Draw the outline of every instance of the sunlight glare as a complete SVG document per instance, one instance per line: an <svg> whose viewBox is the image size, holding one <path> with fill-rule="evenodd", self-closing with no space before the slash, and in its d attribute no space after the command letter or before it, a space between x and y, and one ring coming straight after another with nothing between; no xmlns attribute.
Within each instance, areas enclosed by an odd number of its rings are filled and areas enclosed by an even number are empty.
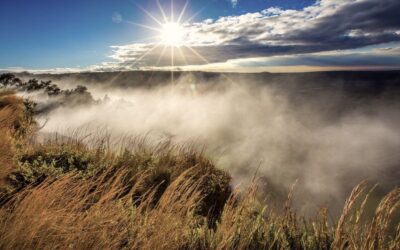
<svg viewBox="0 0 400 250"><path fill-rule="evenodd" d="M182 45L183 45L185 34L184 28L178 23L174 22L169 22L162 25L161 38L163 43L166 45L178 47Z"/></svg>

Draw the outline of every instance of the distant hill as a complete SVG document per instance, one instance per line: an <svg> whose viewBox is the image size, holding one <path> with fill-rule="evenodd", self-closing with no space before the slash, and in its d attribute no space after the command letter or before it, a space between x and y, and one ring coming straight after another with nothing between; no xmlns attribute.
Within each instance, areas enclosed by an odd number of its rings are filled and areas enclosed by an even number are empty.
<svg viewBox="0 0 400 250"><path fill-rule="evenodd" d="M192 71L174 71L174 77L177 81L183 77L191 77L197 81L203 80L210 81L226 76L230 78L234 81L249 80L266 83L271 82L305 82L317 79L330 81L342 81L346 83L357 83L361 82L370 83L400 83L400 71L338 71L316 72L294 73L270 73L266 72L262 73L223 73ZM124 72L91 72L75 73L53 74L31 74L27 72L15 74L21 77L28 77L45 78L51 80L70 80L72 79L89 83L107 82L111 81L119 85L134 86L147 86L149 87L157 85L170 83L171 77L171 72L167 71L126 71Z"/></svg>
<svg viewBox="0 0 400 250"><path fill-rule="evenodd" d="M211 87L218 83L233 83L256 84L269 85L286 90L288 89L299 92L342 91L350 94L379 96L383 93L389 93L393 96L400 96L400 71L341 71L298 73L232 73L194 72L179 71L174 73L174 84L180 85L185 84L194 84ZM31 74L26 72L17 74L16 75L22 78L36 78L42 80L51 80L57 83L66 83L70 85L77 85L79 84L87 86L100 86L106 88L121 88L125 89L144 88L151 88L171 85L171 72L165 71L130 71L126 72L97 72L54 74Z"/></svg>

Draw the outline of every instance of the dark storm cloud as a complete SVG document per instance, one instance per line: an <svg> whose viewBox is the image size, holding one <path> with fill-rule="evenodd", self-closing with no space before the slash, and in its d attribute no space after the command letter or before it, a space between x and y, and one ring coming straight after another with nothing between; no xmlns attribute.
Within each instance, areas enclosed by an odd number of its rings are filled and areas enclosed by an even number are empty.
<svg viewBox="0 0 400 250"><path fill-rule="evenodd" d="M383 43L399 40L399 34L395 32L400 30L400 18L397 17L400 12L400 1L396 0L370 0L366 1L352 1L347 5L332 14L322 18L316 22L314 26L305 30L299 30L289 34L285 37L289 41L293 41L304 42L312 44L320 44L325 43L333 49L353 48L367 45Z"/></svg>
<svg viewBox="0 0 400 250"><path fill-rule="evenodd" d="M231 62L238 66L245 67L267 67L282 66L280 67L289 66L298 66L331 67L355 67L359 66L368 67L389 67L398 66L400 69L400 51L393 53L393 51L390 53L384 51L376 50L369 53L348 53L317 53L305 54L278 56L267 58L256 58L244 60L234 60Z"/></svg>

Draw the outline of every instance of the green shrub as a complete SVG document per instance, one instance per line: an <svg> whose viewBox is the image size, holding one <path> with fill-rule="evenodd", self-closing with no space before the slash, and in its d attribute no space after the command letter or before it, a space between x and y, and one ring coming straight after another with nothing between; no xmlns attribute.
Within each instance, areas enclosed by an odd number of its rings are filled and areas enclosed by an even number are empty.
<svg viewBox="0 0 400 250"><path fill-rule="evenodd" d="M12 190L19 190L29 185L36 185L41 183L47 177L58 177L64 174L72 172L76 172L81 176L91 176L97 171L101 170L103 166L102 162L91 152L87 149L83 148L76 148L72 145L64 144L62 145L41 145L37 146L32 149L23 151L17 154L16 159L16 170L9 175L8 182Z"/></svg>

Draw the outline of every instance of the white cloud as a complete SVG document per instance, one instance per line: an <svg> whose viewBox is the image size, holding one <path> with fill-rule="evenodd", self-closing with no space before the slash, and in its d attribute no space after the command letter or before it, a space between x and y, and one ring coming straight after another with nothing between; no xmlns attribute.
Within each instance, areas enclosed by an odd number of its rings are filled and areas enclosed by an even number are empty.
<svg viewBox="0 0 400 250"><path fill-rule="evenodd" d="M390 17L400 9L400 2L396 0L383 0L379 2L372 0L344 0L340 1L328 0L321 0L310 6L299 10L286 10L275 7L253 13L249 13L237 16L226 16L215 20L207 19L201 22L189 23L184 24L185 33L184 37L185 45L194 48L210 62L222 62L241 57L248 58L290 54L309 53L346 49L358 48L370 45L400 40L400 21L393 20L389 21L385 18ZM167 52L159 61L158 59L163 49L155 49L144 55L154 44L136 44L118 46L112 46L113 53L111 57L121 64L132 64L136 66L156 66L158 61L169 64L171 60ZM193 56L190 50L183 48L184 53L189 59L189 64L204 64L205 60ZM355 13L364 13L361 15L352 15Z"/></svg>
<svg viewBox="0 0 400 250"><path fill-rule="evenodd" d="M230 0L232 5L232 7L236 8L235 7L237 6L238 0Z"/></svg>
<svg viewBox="0 0 400 250"><path fill-rule="evenodd" d="M139 65L132 62L125 62L122 58L117 62L109 62L82 68L61 68L37 70L20 68L14 68L0 69L0 71L16 72L27 71L35 73L49 73L53 74L62 73L91 72L114 71L143 70L181 70L188 71L193 70L229 72L262 72L266 71L273 72L291 72L314 71L339 70L380 70L387 69L400 70L400 43L389 43L378 47L372 46L354 50L334 51L287 55L279 55L267 57L258 57L238 59L231 59L226 61L206 64L181 65L175 67L165 66L159 66Z"/></svg>

